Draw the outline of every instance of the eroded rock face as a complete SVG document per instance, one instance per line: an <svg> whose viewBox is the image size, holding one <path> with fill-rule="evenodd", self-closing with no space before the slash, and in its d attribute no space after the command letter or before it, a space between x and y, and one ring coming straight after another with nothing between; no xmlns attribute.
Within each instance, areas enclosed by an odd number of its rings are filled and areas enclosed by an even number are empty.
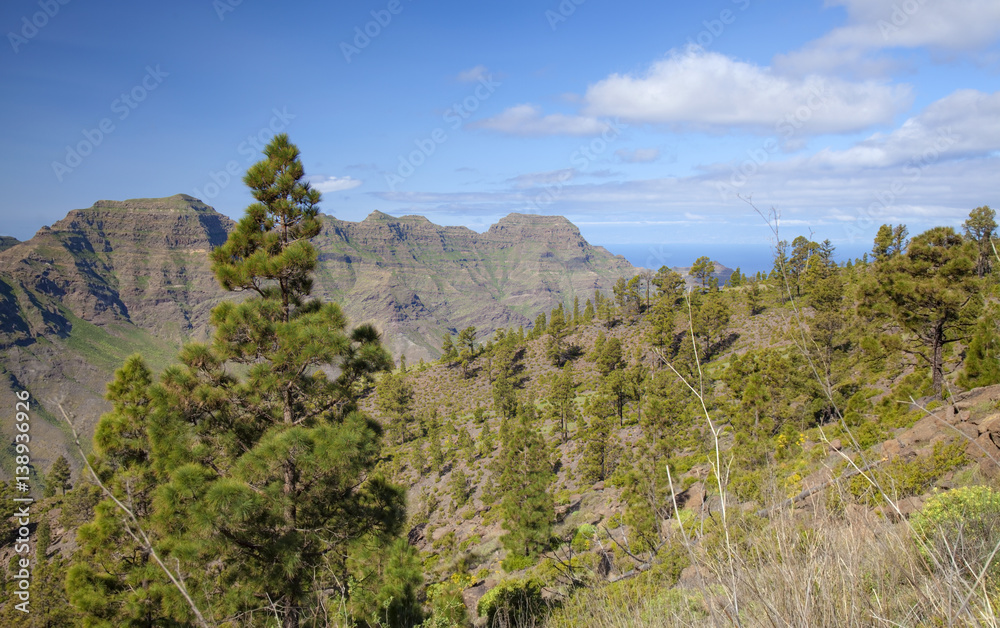
<svg viewBox="0 0 1000 628"><path fill-rule="evenodd" d="M212 275L207 252L225 241L233 222L190 196L177 195L162 199L135 199L127 201L99 201L89 208L71 211L66 217L50 227L44 227L30 240L0 252L0 278L7 288L0 287L3 314L12 321L0 330L8 342L51 334L64 335L72 325L64 309L80 319L100 325L129 322L156 334L178 340L206 331L210 307L225 296Z"/></svg>
<svg viewBox="0 0 1000 628"><path fill-rule="evenodd" d="M595 289L608 290L620 276L630 277L637 271L623 258L586 243L575 226L563 217L510 214L481 234L464 227L437 226L421 216L392 217L376 211L359 224L324 216L323 231L314 242L321 253L315 293L323 298L340 302L351 320L375 322L384 329L395 353L406 353L409 360L437 356L441 336L472 325L485 334L499 328L531 324L537 314L578 297L582 305Z"/></svg>

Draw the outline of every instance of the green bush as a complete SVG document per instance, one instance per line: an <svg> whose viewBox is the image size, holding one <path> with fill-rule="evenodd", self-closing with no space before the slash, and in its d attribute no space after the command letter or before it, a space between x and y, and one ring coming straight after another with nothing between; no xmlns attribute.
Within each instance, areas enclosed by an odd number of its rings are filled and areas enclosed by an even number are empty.
<svg viewBox="0 0 1000 628"><path fill-rule="evenodd" d="M517 571L528 568L535 564L536 560L529 556L518 556L512 553L511 553L501 561L501 567L508 573Z"/></svg>
<svg viewBox="0 0 1000 628"><path fill-rule="evenodd" d="M899 458L892 459L882 467L868 474L882 489L889 498L897 499L920 494L930 489L936 479L945 473L960 467L968 461L964 452L965 446L964 442L946 444L938 442L934 446L931 454L915 458L909 461ZM852 477L848 482L848 490L858 503L874 507L885 503L881 492L864 476L860 474Z"/></svg>
<svg viewBox="0 0 1000 628"><path fill-rule="evenodd" d="M463 589L471 582L457 575L453 575L450 579L440 583L432 585L427 588L427 602L431 609L431 615L421 624L421 628L454 628L469 625L465 603L462 596Z"/></svg>
<svg viewBox="0 0 1000 628"><path fill-rule="evenodd" d="M877 443L884 441L890 436L882 425L876 421L861 420L858 424L852 431L853 435L859 446L863 451Z"/></svg>
<svg viewBox="0 0 1000 628"><path fill-rule="evenodd" d="M500 582L497 586L488 591L478 602L477 611L480 617L486 617L488 626L506 626L531 625L531 620L540 616L544 608L544 604L541 593L543 584L534 579L513 579Z"/></svg>
<svg viewBox="0 0 1000 628"><path fill-rule="evenodd" d="M922 555L933 565L948 567L956 566L967 576L973 579L977 578L1000 540L1000 492L985 486L973 486L960 488L937 494L928 499L921 511L914 515L911 522ZM987 571L987 581L994 587L1000 584L1000 567L995 556Z"/></svg>
<svg viewBox="0 0 1000 628"><path fill-rule="evenodd" d="M597 531L596 527L590 524L582 524L577 530L571 542L572 549L577 552L589 551L591 545L591 541Z"/></svg>

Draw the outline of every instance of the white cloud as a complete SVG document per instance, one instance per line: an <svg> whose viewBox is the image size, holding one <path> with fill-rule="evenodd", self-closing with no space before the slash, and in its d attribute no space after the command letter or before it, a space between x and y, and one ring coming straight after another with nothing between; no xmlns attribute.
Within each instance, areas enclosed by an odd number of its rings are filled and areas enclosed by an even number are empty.
<svg viewBox="0 0 1000 628"><path fill-rule="evenodd" d="M633 150L621 149L615 151L615 155L623 162L628 163L650 163L655 161L660 158L660 153L659 149L653 148L634 149Z"/></svg>
<svg viewBox="0 0 1000 628"><path fill-rule="evenodd" d="M890 167L908 163L919 164L930 159L941 160L987 155L1000 149L1000 92L989 94L965 88L933 103L920 113L904 122L898 129L887 135L877 134L843 151L823 150L808 160L812 165L854 168Z"/></svg>
<svg viewBox="0 0 1000 628"><path fill-rule="evenodd" d="M910 89L905 86L892 86L876 81L853 82L814 75L798 78L780 75L770 69L735 60L718 53L703 53L690 49L656 62L641 76L614 74L588 87L584 114L591 116L618 116L629 121L687 126L707 130L726 130L735 127L773 134L788 116L797 116L802 119L801 132L809 134L854 132L874 125L887 123L911 102Z"/></svg>
<svg viewBox="0 0 1000 628"><path fill-rule="evenodd" d="M311 178L310 183L313 188L318 190L322 193L330 193L352 189L362 185L362 181L349 176L341 177L331 176L329 177L315 177Z"/></svg>
<svg viewBox="0 0 1000 628"><path fill-rule="evenodd" d="M732 155L732 160L707 165L692 175L635 180L594 180L591 173L569 169L527 174L509 179L499 189L466 193L413 192L375 194L385 200L406 205L404 213L450 216L460 223L474 216L501 216L511 212L569 215L580 225L650 225L643 233L652 235L660 225L676 238L697 238L706 236L704 222L729 226L712 231L740 241L769 241L766 225L738 195L751 198L765 211L772 206L780 210L785 235L814 230L818 239L828 238L853 250L866 250L881 223L906 223L914 234L936 225L960 225L972 208L983 205L1000 206L995 180L1000 163L1000 92L988 93L967 89L957 91L931 104L888 133L874 134L841 150L825 149L815 154L788 156L776 150L755 161L745 152Z"/></svg>
<svg viewBox="0 0 1000 628"><path fill-rule="evenodd" d="M518 189L533 188L553 184L563 184L573 179L578 175L578 171L574 168L563 169L545 172L524 174L509 179L506 181Z"/></svg>
<svg viewBox="0 0 1000 628"><path fill-rule="evenodd" d="M775 67L784 71L802 73L831 71L840 68L868 74L880 73L893 65L891 61L870 56L872 52L893 48L929 48L952 53L976 51L1000 39L1000 3L995 0L950 0L946 2L929 0L828 0L829 4L845 6L848 16L848 24L832 31L795 52L775 57Z"/></svg>
<svg viewBox="0 0 1000 628"><path fill-rule="evenodd" d="M460 72L457 76L457 80L461 82L476 82L486 77L488 73L488 68L483 65L477 65L474 67Z"/></svg>
<svg viewBox="0 0 1000 628"><path fill-rule="evenodd" d="M522 104L509 108L498 115L475 123L471 126L513 135L526 136L565 135L584 136L600 134L608 128L607 124L593 117L575 116L560 114L552 114L543 116L539 107L531 104Z"/></svg>

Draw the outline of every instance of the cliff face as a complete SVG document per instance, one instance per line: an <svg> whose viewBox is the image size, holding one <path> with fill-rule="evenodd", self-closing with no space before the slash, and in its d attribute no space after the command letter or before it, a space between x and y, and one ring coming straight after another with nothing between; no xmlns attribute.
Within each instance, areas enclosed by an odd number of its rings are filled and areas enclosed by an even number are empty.
<svg viewBox="0 0 1000 628"><path fill-rule="evenodd" d="M559 303L570 303L576 295L583 301L597 289L608 290L619 276L631 276L636 270L623 259L586 243L575 226L562 217L510 214L481 235L463 227L443 227L417 216L392 217L377 211L358 224L324 216L323 231L315 242L321 256L315 292L323 298L339 301L352 320L374 322L384 329L393 351L412 359L437 356L441 335L472 325L485 334L501 327L530 325L539 312L550 310Z"/></svg>
<svg viewBox="0 0 1000 628"><path fill-rule="evenodd" d="M60 431L60 405L73 415L86 438L108 405L103 399L106 383L128 355L139 352L157 371L173 361L182 342L208 338L210 309L222 299L241 297L221 290L214 277L207 252L223 243L235 223L198 200L182 194L166 198L98 202L89 208L75 210L26 242L0 241L0 382L0 391L29 390L44 418L37 426L39 444L33 458L42 470L68 448ZM340 303L352 324L372 321L381 331L390 350L411 360L437 357L442 335L473 325L483 337L497 328L531 324L537 314L579 296L583 302L596 288L608 290L618 277L636 272L626 261L586 242L573 225L563 218L511 214L481 235L463 227L436 226L421 216L392 217L377 211L358 224L323 215L321 234L313 241L320 255L313 295Z"/></svg>
<svg viewBox="0 0 1000 628"><path fill-rule="evenodd" d="M4 319L13 322L0 328L2 343L21 342L45 335L64 335L71 330L67 312L85 321L100 325L128 322L164 338L177 341L205 333L209 309L223 296L208 265L207 251L225 241L233 222L190 196L178 195L163 199L137 199L126 201L99 201L90 208L75 210L50 227L43 227L32 239L0 252L0 279L5 283L7 297L0 306ZM11 298L16 299L18 312L12 309Z"/></svg>

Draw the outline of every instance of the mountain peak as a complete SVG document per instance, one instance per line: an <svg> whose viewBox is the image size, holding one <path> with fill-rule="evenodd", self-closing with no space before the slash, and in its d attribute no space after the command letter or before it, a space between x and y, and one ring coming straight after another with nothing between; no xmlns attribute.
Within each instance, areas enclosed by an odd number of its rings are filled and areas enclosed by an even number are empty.
<svg viewBox="0 0 1000 628"><path fill-rule="evenodd" d="M512 213L502 218L488 229L487 234L491 236L504 238L511 237L517 238L530 236L555 238L561 240L568 238L583 240L578 228L564 216Z"/></svg>
<svg viewBox="0 0 1000 628"><path fill-rule="evenodd" d="M423 216L415 215L393 216L377 210L375 210L368 215L362 222L364 223L375 222L412 223L432 225L429 219Z"/></svg>
<svg viewBox="0 0 1000 628"><path fill-rule="evenodd" d="M369 222L384 221L393 219L393 217L383 212L378 210L374 210L361 222Z"/></svg>
<svg viewBox="0 0 1000 628"><path fill-rule="evenodd" d="M137 198L120 201L112 200L99 200L89 209L138 211L201 212L210 212L214 210L202 201L186 194L177 194L162 198Z"/></svg>

